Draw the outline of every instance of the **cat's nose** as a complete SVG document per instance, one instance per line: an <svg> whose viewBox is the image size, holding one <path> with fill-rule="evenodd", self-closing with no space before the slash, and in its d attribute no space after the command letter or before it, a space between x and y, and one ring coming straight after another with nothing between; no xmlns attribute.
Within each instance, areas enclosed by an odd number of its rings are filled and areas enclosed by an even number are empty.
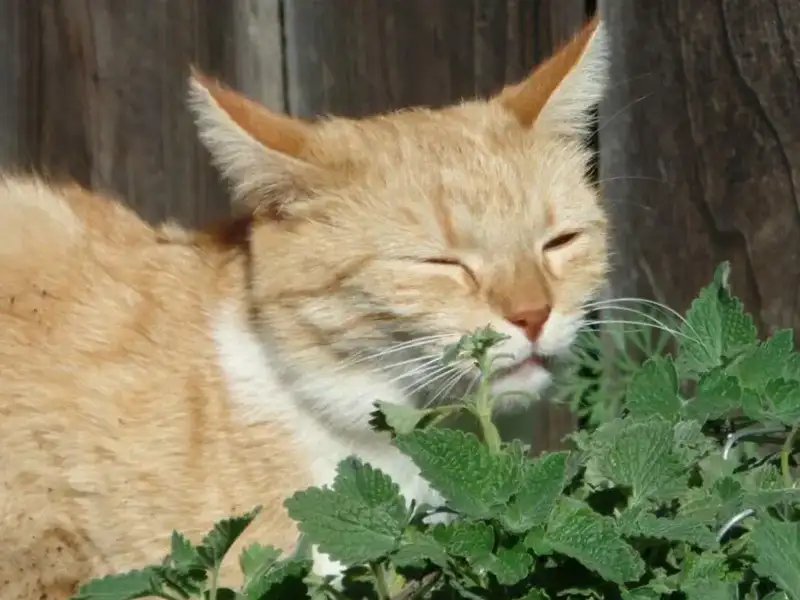
<svg viewBox="0 0 800 600"><path fill-rule="evenodd" d="M529 340L533 341L537 340L551 312L551 306L544 306L534 309L530 309L517 312L507 317L507 320L524 331Z"/></svg>

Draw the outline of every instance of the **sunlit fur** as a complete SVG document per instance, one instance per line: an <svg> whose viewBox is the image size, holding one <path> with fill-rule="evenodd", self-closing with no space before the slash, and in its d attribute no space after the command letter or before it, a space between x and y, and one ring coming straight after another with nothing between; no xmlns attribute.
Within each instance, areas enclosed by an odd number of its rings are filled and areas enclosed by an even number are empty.
<svg viewBox="0 0 800 600"><path fill-rule="evenodd" d="M197 72L191 80L191 103L202 139L232 188L236 220L200 233L169 225L153 228L112 199L70 186L50 187L36 180L8 177L0 182L0 553L0 576L4 600L68 597L78 580L157 561L167 551L169 531L177 528L195 538L217 519L263 503L264 512L233 552L254 539L290 550L297 535L281 504L295 490L332 481L338 461L353 452L392 475L408 500L436 501L411 464L367 426L375 399L411 405L439 402L470 388L477 375L468 363L446 369L436 362L443 348L468 331L490 324L510 337L496 349L499 366L521 366L495 382L495 390L542 391L551 376L541 365L522 362L532 354L557 355L566 351L582 321L581 308L602 284L606 267L606 226L603 212L585 176L588 158L584 134L605 79L604 30L595 21L527 80L487 100L468 101L442 110L415 109L359 120L328 118L310 124L273 114ZM539 336L530 341L511 320L552 307ZM335 573L336 565L317 554L317 571ZM576 234L552 249L549 242L566 234ZM237 567L231 559L226 581Z"/></svg>

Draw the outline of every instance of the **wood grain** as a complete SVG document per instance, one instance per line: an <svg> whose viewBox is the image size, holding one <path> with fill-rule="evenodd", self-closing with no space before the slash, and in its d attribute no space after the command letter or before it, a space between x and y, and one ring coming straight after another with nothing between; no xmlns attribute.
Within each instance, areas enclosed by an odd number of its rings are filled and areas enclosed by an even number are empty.
<svg viewBox="0 0 800 600"><path fill-rule="evenodd" d="M70 178L96 189L114 191L152 222L171 217L188 224L197 224L229 212L227 196L198 141L185 99L189 63L195 63L238 86L244 79L247 91L273 105L282 106L282 81L268 82L269 74L282 71L277 0L248 0L239 4L210 0L148 0L146 11L139 3L110 0L3 0L1 16L16 12L16 17L1 26L17 37L4 36L0 44L12 48L21 76L1 92L3 165L24 164L55 178ZM16 121L30 124L22 134L12 123ZM15 77L12 65L2 77Z"/></svg>
<svg viewBox="0 0 800 600"><path fill-rule="evenodd" d="M732 261L732 286L756 319L763 334L788 326L800 335L800 59L800 4L795 0L717 0L702 2L691 0L605 0L600 9L608 23L612 41L612 89L600 112L600 178L612 213L617 261L613 281L614 295L653 297L683 311L722 259Z"/></svg>
<svg viewBox="0 0 800 600"><path fill-rule="evenodd" d="M504 84L520 78L559 43L567 39L586 18L586 4L581 0L284 0L288 105L293 114L311 116L323 113L357 116L414 105L440 106L462 98L493 93Z"/></svg>

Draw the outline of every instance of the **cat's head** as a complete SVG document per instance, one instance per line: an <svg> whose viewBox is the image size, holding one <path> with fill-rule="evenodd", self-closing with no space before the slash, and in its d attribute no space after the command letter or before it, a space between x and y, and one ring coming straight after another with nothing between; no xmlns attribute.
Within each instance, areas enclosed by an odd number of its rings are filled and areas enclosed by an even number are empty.
<svg viewBox="0 0 800 600"><path fill-rule="evenodd" d="M605 31L595 20L525 80L486 100L469 101L441 109L413 109L357 120L331 117L309 122L273 113L197 72L191 79L191 100L202 139L220 170L231 183L236 210L255 215L250 237L256 309L288 375L318 391L344 385L350 395L380 393L386 401L420 389L442 398L447 385L470 382L475 369L464 363L462 380L436 362L444 347L467 332L489 324L509 338L493 350L508 356L497 361L504 368L495 381L496 389L539 391L550 381L547 358L564 353L583 324L585 304L603 283L607 267L606 219L588 178L587 132L606 80Z"/></svg>

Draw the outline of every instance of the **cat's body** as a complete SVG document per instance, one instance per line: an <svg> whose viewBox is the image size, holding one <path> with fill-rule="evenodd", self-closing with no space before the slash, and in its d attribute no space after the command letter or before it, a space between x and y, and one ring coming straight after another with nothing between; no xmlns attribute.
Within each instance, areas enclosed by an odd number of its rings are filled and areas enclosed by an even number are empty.
<svg viewBox="0 0 800 600"><path fill-rule="evenodd" d="M155 562L165 553L172 528L199 536L217 519L263 504L263 513L237 547L254 540L292 549L297 534L281 503L292 491L332 481L338 461L353 453L392 475L408 500L436 500L411 464L366 424L375 399L416 406L464 390L476 380L474 366L446 370L436 362L443 348L466 332L489 323L510 337L496 351L510 354L496 389L542 389L550 377L538 357L563 353L581 325L582 306L601 285L606 267L605 218L584 178L588 155L582 139L587 114L602 90L602 37L593 24L528 80L488 102L471 102L440 111L410 111L363 121L330 120L311 125L267 112L203 78L193 80L193 103L203 139L232 185L244 217L213 233L150 227L123 206L75 187L51 188L30 178L0 180L0 579L4 599L68 598L79 580ZM317 556L318 571L336 569L324 556Z"/></svg>

